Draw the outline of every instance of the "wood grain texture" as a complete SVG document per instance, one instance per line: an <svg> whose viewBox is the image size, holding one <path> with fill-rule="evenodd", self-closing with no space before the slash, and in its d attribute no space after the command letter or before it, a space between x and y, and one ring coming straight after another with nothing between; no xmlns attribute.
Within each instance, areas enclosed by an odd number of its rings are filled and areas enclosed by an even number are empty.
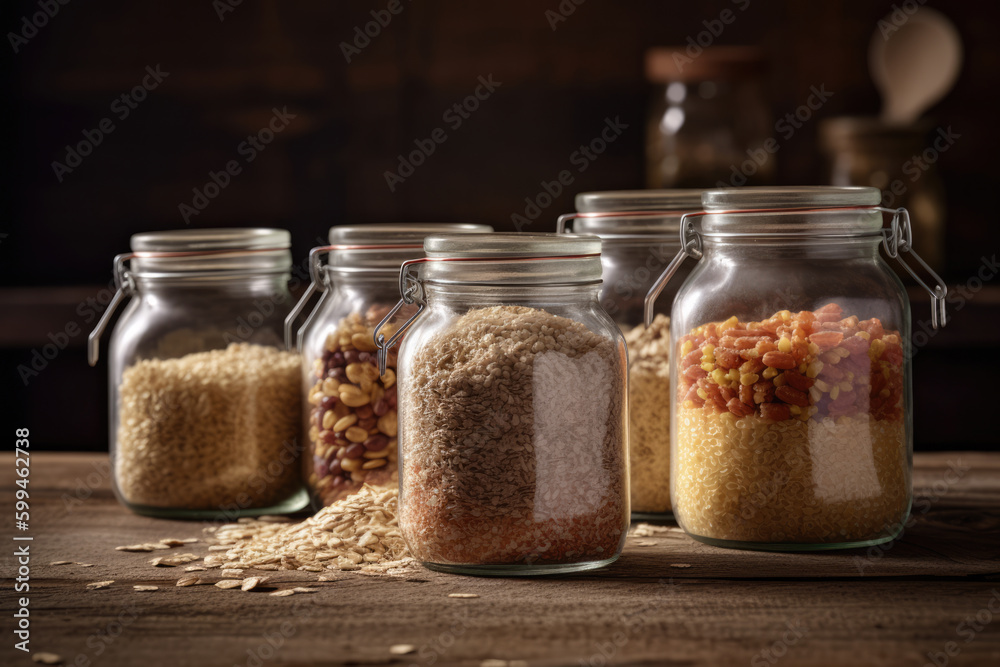
<svg viewBox="0 0 1000 667"><path fill-rule="evenodd" d="M175 588L183 568L154 568L147 563L156 554L116 552L114 546L173 537L202 537L199 523L155 520L133 515L116 502L110 490L106 456L40 453L31 459L31 650L61 654L69 665L286 665L331 664L476 665L488 659L523 660L532 665L675 664L843 664L924 665L930 652L951 665L996 665L1000 659L1000 453L915 455L913 520L901 539L887 547L820 554L775 554L722 550L693 542L675 528L664 536L631 538L620 561L604 570L579 576L539 579L492 579L444 575L418 568L404 576L367 576L343 572L336 581L317 583L315 573L276 573L259 591L221 590L210 585ZM5 631L0 660L5 665L31 665L27 655L14 650L10 632L16 561L7 548L3 556L2 610ZM318 594L275 598L266 594L285 581L322 588ZM13 456L0 456L2 499L13 504ZM413 644L416 652L398 657L389 653L392 644ZM14 533L12 511L3 511L4 540ZM107 590L86 590L86 583L114 579ZM94 563L94 567L48 565L60 560ZM135 592L132 585L159 585L155 592ZM180 549L204 555L205 542ZM448 593L476 593L477 599L448 598Z"/></svg>

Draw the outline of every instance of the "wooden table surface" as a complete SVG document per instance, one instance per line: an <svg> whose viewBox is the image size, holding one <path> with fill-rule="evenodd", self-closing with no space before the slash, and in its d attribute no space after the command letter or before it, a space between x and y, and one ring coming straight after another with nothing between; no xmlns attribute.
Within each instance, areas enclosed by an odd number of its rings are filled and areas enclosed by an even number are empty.
<svg viewBox="0 0 1000 667"><path fill-rule="evenodd" d="M816 554L757 553L713 548L690 540L676 528L655 537L630 537L620 561L602 571L554 578L492 579L439 574L418 568L403 576L340 574L336 581L315 584L317 575L303 572L270 573L273 581L321 587L319 594L284 597L204 586L176 588L180 568L152 568L149 553L117 552L115 546L175 537L202 537L201 524L136 517L117 503L110 491L107 456L39 453L31 457L29 530L14 530L14 456L0 456L5 540L2 591L3 635L0 665L32 665L28 655L14 649L12 614L22 593L13 593L18 565L12 553L19 545L30 544L30 650L60 654L67 665L291 665L338 664L461 665L748 664L754 667L773 664L1000 665L1000 454L944 453L915 455L913 522L899 541L879 548ZM410 655L390 655L393 644L414 644ZM86 590L87 582L116 580L107 590ZM161 586L154 592L134 592L136 583ZM91 563L93 567L48 564L63 560ZM205 540L183 550L207 554ZM449 598L449 593L474 593L478 598ZM32 536L31 542L13 542L13 535Z"/></svg>

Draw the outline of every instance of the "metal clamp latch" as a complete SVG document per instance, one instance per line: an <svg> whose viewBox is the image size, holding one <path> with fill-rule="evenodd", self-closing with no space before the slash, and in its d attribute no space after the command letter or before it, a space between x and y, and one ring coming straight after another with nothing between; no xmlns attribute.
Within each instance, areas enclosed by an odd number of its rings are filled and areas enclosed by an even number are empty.
<svg viewBox="0 0 1000 667"><path fill-rule="evenodd" d="M380 322L375 327L373 331L373 341L378 349L377 358L380 376L385 374L386 370L388 350L396 344L426 307L424 300L423 289L419 278L410 274L410 267L427 261L422 258L403 262L400 269L399 280L399 290L402 297ZM381 329L389 325L397 313L405 306L418 303L418 309L386 340L385 335L381 333Z"/></svg>
<svg viewBox="0 0 1000 667"><path fill-rule="evenodd" d="M135 253L124 253L117 255L114 259L114 280L116 287L116 292L93 330L88 337L88 362L91 367L95 366L99 360L100 340L111 318L122 302L134 293L135 285L130 273L125 269L125 263L134 257Z"/></svg>
<svg viewBox="0 0 1000 667"><path fill-rule="evenodd" d="M644 322L646 327L650 326L653 320L655 303L667 284L676 273L680 266L686 258L700 259L703 253L701 236L694 224L693 216L701 214L692 212L682 215L680 225L680 239L681 249L671 261L652 286L646 296L644 302Z"/></svg>
<svg viewBox="0 0 1000 667"><path fill-rule="evenodd" d="M883 229L883 246L887 255L897 260L915 281L929 293L931 297L932 316L931 321L933 330L947 325L946 301L947 293L947 286L937 273L912 249L912 229L909 214L906 208L890 209L881 207L876 210L894 214L889 229ZM925 271L932 277L936 284L933 289L927 284L901 256L900 252L909 253Z"/></svg>

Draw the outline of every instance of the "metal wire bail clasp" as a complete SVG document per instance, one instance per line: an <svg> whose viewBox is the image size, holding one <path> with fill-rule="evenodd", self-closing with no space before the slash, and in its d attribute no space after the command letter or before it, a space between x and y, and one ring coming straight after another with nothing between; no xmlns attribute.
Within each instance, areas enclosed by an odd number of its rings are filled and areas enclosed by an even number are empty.
<svg viewBox="0 0 1000 667"><path fill-rule="evenodd" d="M114 259L114 279L116 287L115 294L88 338L88 362L91 367L95 366L99 360L100 340L102 335L115 311L126 298L134 293L135 286L130 273L125 269L125 262L134 257L133 253L118 254Z"/></svg>
<svg viewBox="0 0 1000 667"><path fill-rule="evenodd" d="M374 343L378 349L377 358L380 376L384 375L386 371L388 350L396 344L421 313L426 305L423 298L423 289L419 278L410 273L410 267L425 262L424 258L404 261L400 267L399 288L401 298L373 330L373 337ZM418 309L386 340L385 335L381 333L381 329L389 325L397 313L405 306L418 303Z"/></svg>
<svg viewBox="0 0 1000 667"><path fill-rule="evenodd" d="M286 349L291 350L295 345L293 329L294 323L309 301L316 292L320 291L321 287L325 288L325 282L321 276L321 256L329 253L336 246L320 246L311 249L309 253L309 272L311 281L305 292L286 317L284 323L284 334ZM301 345L301 340L296 344Z"/></svg>
<svg viewBox="0 0 1000 667"><path fill-rule="evenodd" d="M883 229L883 244L885 251L888 256L897 260L915 281L930 294L932 313L931 323L934 330L947 325L946 301L947 293L947 286L940 277L912 248L912 229L908 210L902 207L897 209L879 208L884 212L894 214L889 229ZM914 258L917 262L933 279L936 284L932 289L901 256L900 252L907 253Z"/></svg>
<svg viewBox="0 0 1000 667"><path fill-rule="evenodd" d="M644 322L647 327L651 325L653 320L655 303L665 287L687 257L695 259L700 259L702 255L702 241L700 233L695 229L693 217L705 214L701 212L689 212L681 216L680 227L680 239L681 249L651 287L645 298L644 305Z"/></svg>

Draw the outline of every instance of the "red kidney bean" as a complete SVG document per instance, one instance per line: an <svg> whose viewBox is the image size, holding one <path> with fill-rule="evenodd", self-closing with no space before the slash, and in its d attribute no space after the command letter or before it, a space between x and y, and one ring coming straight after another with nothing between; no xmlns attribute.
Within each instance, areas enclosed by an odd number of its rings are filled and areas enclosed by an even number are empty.
<svg viewBox="0 0 1000 667"><path fill-rule="evenodd" d="M324 443L332 445L336 443L337 439L335 435L332 431L321 431L319 435Z"/></svg>
<svg viewBox="0 0 1000 667"><path fill-rule="evenodd" d="M384 397L377 400L372 408L373 412L376 417L380 417L387 413L389 409L388 403Z"/></svg>
<svg viewBox="0 0 1000 667"><path fill-rule="evenodd" d="M325 411L333 408L339 400L339 396L324 396L320 402L320 408Z"/></svg>
<svg viewBox="0 0 1000 667"><path fill-rule="evenodd" d="M362 444L355 443L347 447L345 454L345 458L360 458L363 454L365 450Z"/></svg>
<svg viewBox="0 0 1000 667"><path fill-rule="evenodd" d="M385 448L388 444L388 439L385 435L379 434L370 437L364 441L363 445L366 450L371 451L378 451Z"/></svg>
<svg viewBox="0 0 1000 667"><path fill-rule="evenodd" d="M374 413L371 405L367 404L355 409L355 413L360 420L366 419L372 417Z"/></svg>
<svg viewBox="0 0 1000 667"><path fill-rule="evenodd" d="M357 426L367 431L373 428L377 424L377 420L374 416L362 419L357 422Z"/></svg>

